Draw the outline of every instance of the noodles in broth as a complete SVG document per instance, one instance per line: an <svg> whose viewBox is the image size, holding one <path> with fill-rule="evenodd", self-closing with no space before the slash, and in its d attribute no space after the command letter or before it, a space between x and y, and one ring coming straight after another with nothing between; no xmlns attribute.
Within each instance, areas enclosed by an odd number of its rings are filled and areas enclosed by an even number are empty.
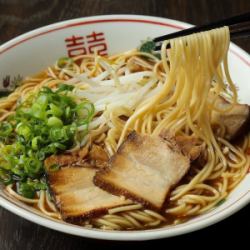
<svg viewBox="0 0 250 250"><path fill-rule="evenodd" d="M89 126L89 134L70 151L73 151L86 146L88 142L103 145L110 156L114 155L131 130L143 135L159 135L164 129L176 135L188 135L199 139L204 149L207 160L202 166L194 163L185 177L170 193L169 200L163 213L159 213L145 208L140 204L132 202L124 206L110 209L105 215L85 221L82 225L104 229L119 230L145 229L170 224L179 224L191 217L199 215L211 209L224 200L231 191L244 177L248 171L250 159L246 152L249 146L249 136L245 135L241 144L233 144L225 139L225 128L220 124L215 132L211 124L212 111L216 111L222 114L228 112L237 102L237 93L236 88L230 77L228 67L227 56L230 40L228 27L222 28L165 41L162 46L160 59L151 54L133 50L120 54L107 57L102 57L98 55L84 55L73 58L62 67L59 62L33 77L26 78L21 86L6 98L0 101L0 120L4 121L8 116L14 113L18 103L22 103L44 86L55 89L61 82L74 85L73 95L90 100L95 105L95 115ZM51 199L47 190L38 191L35 199L26 198L17 193L13 184L9 184L6 188L6 192L11 196L30 205L34 206L47 216L60 219L60 215ZM226 109L218 109L215 104L218 97L223 97L231 103L231 107ZM170 49L166 48L170 43Z"/></svg>

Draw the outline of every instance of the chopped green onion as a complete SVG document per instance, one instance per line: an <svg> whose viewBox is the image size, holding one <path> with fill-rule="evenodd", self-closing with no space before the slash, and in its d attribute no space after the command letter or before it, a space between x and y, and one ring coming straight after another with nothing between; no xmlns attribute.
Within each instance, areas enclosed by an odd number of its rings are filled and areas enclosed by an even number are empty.
<svg viewBox="0 0 250 250"><path fill-rule="evenodd" d="M151 41L153 40L149 40L143 43L142 44L139 49L141 52L148 53L153 53L151 52L155 49L156 45L155 42Z"/></svg>
<svg viewBox="0 0 250 250"><path fill-rule="evenodd" d="M71 91L75 88L74 87L73 85L65 84L60 84L56 92L57 93L59 93L65 91Z"/></svg>
<svg viewBox="0 0 250 250"><path fill-rule="evenodd" d="M48 98L49 100L48 95L44 94L40 94L37 99L36 102L36 103L40 104L40 106L45 108L48 104Z"/></svg>
<svg viewBox="0 0 250 250"><path fill-rule="evenodd" d="M44 160L46 156L45 152L41 149L36 153L36 155L37 159L41 161L43 161Z"/></svg>
<svg viewBox="0 0 250 250"><path fill-rule="evenodd" d="M11 170L12 166L12 164L10 164L10 162L3 159L2 159L0 163L0 165L1 169L6 170Z"/></svg>
<svg viewBox="0 0 250 250"><path fill-rule="evenodd" d="M31 186L36 190L45 190L47 189L47 185L42 179L41 181L36 179L34 180L28 179L27 182L27 184Z"/></svg>
<svg viewBox="0 0 250 250"><path fill-rule="evenodd" d="M71 108L70 107L66 107L65 112L65 117L67 120L71 118L72 116Z"/></svg>
<svg viewBox="0 0 250 250"><path fill-rule="evenodd" d="M56 142L52 143L47 147L49 148L54 149L57 150L55 149L65 150L66 148L66 146L64 144Z"/></svg>
<svg viewBox="0 0 250 250"><path fill-rule="evenodd" d="M6 137L10 135L13 130L13 127L12 126L9 122L5 121L4 122L0 122L0 137Z"/></svg>
<svg viewBox="0 0 250 250"><path fill-rule="evenodd" d="M43 120L46 119L46 114L45 109L46 107L36 102L36 103L33 104L31 108L30 113L33 117Z"/></svg>
<svg viewBox="0 0 250 250"><path fill-rule="evenodd" d="M11 175L6 171L5 171L2 169L0 169L0 181L4 183L6 185L10 184L12 181Z"/></svg>
<svg viewBox="0 0 250 250"><path fill-rule="evenodd" d="M32 199L35 197L35 191L36 191L34 187L26 183L20 182L17 188L17 192L21 195L27 198Z"/></svg>
<svg viewBox="0 0 250 250"><path fill-rule="evenodd" d="M63 68L70 67L73 63L73 59L72 59L68 57L63 57L61 58L57 61L58 68L59 66L59 68Z"/></svg>
<svg viewBox="0 0 250 250"><path fill-rule="evenodd" d="M32 135L31 129L28 125L20 123L19 123L16 128L16 130L17 134L24 137L24 139L28 140Z"/></svg>
<svg viewBox="0 0 250 250"><path fill-rule="evenodd" d="M5 184L13 182L18 183L17 188L17 192L25 197L33 198L36 190L47 189L46 183L42 180L45 173L43 162L48 155L56 154L72 147L77 139L84 139L88 131L89 124L94 115L94 105L87 101L78 104L74 98L68 92L73 90L74 86L66 84L60 84L56 91L44 86L38 93L33 95L17 107L15 114L8 117L7 121L0 122L0 139L2 143L0 150L0 181ZM52 171L58 169L58 166L51 166Z"/></svg>
<svg viewBox="0 0 250 250"><path fill-rule="evenodd" d="M25 178L27 174L25 173L22 165L24 165L22 164L20 165L18 165L11 169L12 173L14 173L17 177L18 175L19 179L23 179Z"/></svg>
<svg viewBox="0 0 250 250"><path fill-rule="evenodd" d="M226 200L225 198L223 199L222 199L216 203L215 207L217 207L223 204Z"/></svg>
<svg viewBox="0 0 250 250"><path fill-rule="evenodd" d="M161 59L161 54L154 51L154 50L156 47L156 45L154 41L150 40L143 42L139 48L140 53L141 52L148 53L153 55L159 59Z"/></svg>
<svg viewBox="0 0 250 250"><path fill-rule="evenodd" d="M50 172L58 171L60 169L60 165L58 164L52 164L52 165L47 167L47 171Z"/></svg>
<svg viewBox="0 0 250 250"><path fill-rule="evenodd" d="M39 143L41 140L41 136L37 136L33 138L31 142L31 146L33 150L38 150L39 148Z"/></svg>
<svg viewBox="0 0 250 250"><path fill-rule="evenodd" d="M49 118L47 122L47 125L50 127L62 127L63 125L63 124L62 120L54 116L53 116Z"/></svg>
<svg viewBox="0 0 250 250"><path fill-rule="evenodd" d="M91 119L92 119L93 115L94 115L95 109L93 104L89 102L85 102L81 103L75 108L78 115L81 121L85 120L88 121Z"/></svg>
<svg viewBox="0 0 250 250"><path fill-rule="evenodd" d="M33 177L38 175L41 171L43 166L41 161L39 160L34 156L35 157L29 156L31 157L24 158L24 169L29 176Z"/></svg>
<svg viewBox="0 0 250 250"><path fill-rule="evenodd" d="M57 106L55 104L51 103L49 106L50 108L47 112L47 114L49 114L53 115L57 117L61 117L63 113L63 110L62 110Z"/></svg>

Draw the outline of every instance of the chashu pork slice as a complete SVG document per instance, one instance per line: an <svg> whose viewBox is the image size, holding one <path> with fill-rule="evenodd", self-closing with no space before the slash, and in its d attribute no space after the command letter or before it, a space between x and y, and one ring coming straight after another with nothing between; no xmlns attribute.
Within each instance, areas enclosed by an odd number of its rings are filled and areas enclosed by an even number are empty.
<svg viewBox="0 0 250 250"><path fill-rule="evenodd" d="M181 150L183 154L188 156L192 162L193 161L196 160L201 154L204 149L204 144L197 138L191 136L185 135L174 135L168 131L167 130L161 132L160 137L167 141L169 143L174 145L176 143Z"/></svg>
<svg viewBox="0 0 250 250"><path fill-rule="evenodd" d="M88 151L88 147L84 147L84 148L78 150L74 152L61 154L53 155L52 155L48 157L44 160L44 165L47 170L49 170L51 166L56 165L62 166L77 165L82 165L85 163L85 159L87 156L89 152Z"/></svg>
<svg viewBox="0 0 250 250"><path fill-rule="evenodd" d="M53 165L66 166L88 166L101 167L105 167L107 164L109 159L108 155L104 149L101 146L94 144L90 147L91 146L86 146L80 149L73 152L64 153L62 154L52 155L46 158L44 162L45 167L48 171Z"/></svg>
<svg viewBox="0 0 250 250"><path fill-rule="evenodd" d="M219 124L224 126L226 130L225 139L232 140L233 140L240 136L249 131L250 121L250 107L246 104L240 104L236 103L238 104L233 105L232 109L229 110L224 113L220 113L216 111L212 112L211 121L211 123L215 125ZM228 101L221 97L216 100L215 106L219 109L224 110L225 110L230 108L232 104L228 102Z"/></svg>
<svg viewBox="0 0 250 250"><path fill-rule="evenodd" d="M100 215L107 212L108 209L115 207L124 205L129 203L129 201L125 200L124 197L115 196L105 191L94 185L93 180L96 170L92 168L76 167L64 167L57 171L51 172L50 171L47 175L49 185L51 193L55 201L57 207L61 213L64 220L69 221L75 223L79 223L85 219Z"/></svg>
<svg viewBox="0 0 250 250"><path fill-rule="evenodd" d="M162 209L167 196L172 186L176 185L178 183L188 170L190 166L190 160L188 156L184 155L178 145L171 140L171 142L158 136L139 135L135 132L132 132L120 147L115 155L111 158L110 167L97 173L94 178L94 183L103 189L114 194L124 195L125 197L138 202L145 206L158 211Z"/></svg>

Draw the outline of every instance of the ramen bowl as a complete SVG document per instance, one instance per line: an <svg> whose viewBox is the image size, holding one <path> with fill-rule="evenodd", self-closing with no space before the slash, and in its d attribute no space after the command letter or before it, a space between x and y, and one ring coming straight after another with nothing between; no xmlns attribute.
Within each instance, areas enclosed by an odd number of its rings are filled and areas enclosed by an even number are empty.
<svg viewBox="0 0 250 250"><path fill-rule="evenodd" d="M51 65L59 58L65 56L74 56L91 53L96 50L100 55L112 54L125 51L139 46L143 40L166 34L190 27L190 25L182 22L156 17L132 15L111 15L107 16L98 16L82 18L61 22L34 30L18 37L4 44L0 48L0 87L3 89L10 88L14 88L18 82L22 77L34 74ZM248 173L238 186L232 191L223 204L212 209L208 212L187 221L187 222L177 225L166 226L161 228L138 231L106 231L98 229L85 228L47 217L35 209L8 196L4 191L4 187L0 187L0 205L10 211L26 219L46 227L66 233L91 238L113 240L148 240L169 237L178 235L201 229L217 222L231 215L249 203L250 199L250 174ZM229 65L233 81L235 82L239 89L239 96L240 102L250 104L250 87L249 83L250 75L250 56L244 51L235 45L231 43L229 54Z"/></svg>

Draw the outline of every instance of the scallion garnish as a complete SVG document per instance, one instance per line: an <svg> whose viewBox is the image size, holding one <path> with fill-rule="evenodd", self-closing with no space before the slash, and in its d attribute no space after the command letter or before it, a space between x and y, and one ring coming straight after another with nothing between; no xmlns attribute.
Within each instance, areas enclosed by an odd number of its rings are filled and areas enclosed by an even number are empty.
<svg viewBox="0 0 250 250"><path fill-rule="evenodd" d="M57 66L60 68L64 68L69 67L73 64L73 59L72 59L68 57L61 57L57 62Z"/></svg>
<svg viewBox="0 0 250 250"><path fill-rule="evenodd" d="M153 55L159 59L161 59L161 57L160 53L154 51L154 50L156 47L156 46L155 42L151 40L147 40L147 41L142 42L141 46L139 47L139 51L141 52L148 53Z"/></svg>
<svg viewBox="0 0 250 250"><path fill-rule="evenodd" d="M74 86L62 84L54 91L47 87L43 87L33 99L23 103L17 108L15 115L10 116L6 121L0 122L0 181L6 184L18 181L17 190L19 194L29 198L33 198L36 190L46 189L46 185L39 180L43 178L45 171L43 163L44 159L50 155L58 153L71 148L74 144L76 138L83 139L88 131L88 126L94 114L94 108L93 104L87 101L80 102L75 100L73 95L68 92L73 90ZM58 169L58 166L51 166L54 171Z"/></svg>

